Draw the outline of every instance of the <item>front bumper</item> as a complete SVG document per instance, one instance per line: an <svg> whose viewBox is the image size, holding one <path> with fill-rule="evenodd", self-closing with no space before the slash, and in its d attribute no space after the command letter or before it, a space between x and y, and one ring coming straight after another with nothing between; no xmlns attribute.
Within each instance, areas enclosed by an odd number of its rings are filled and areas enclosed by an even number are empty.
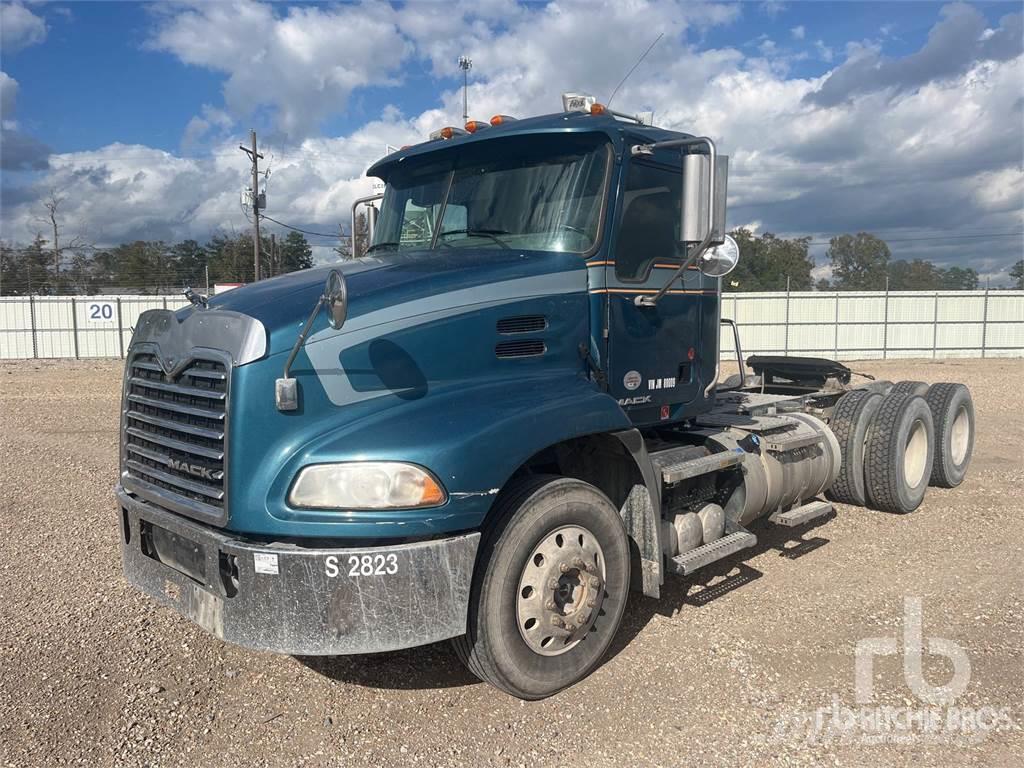
<svg viewBox="0 0 1024 768"><path fill-rule="evenodd" d="M470 585L480 533L471 533L444 539L367 548L307 548L291 544L253 542L204 526L132 497L119 486L115 490L120 517L122 561L127 580L143 592L170 607L222 640L251 648L298 655L335 655L369 653L413 647L457 636L465 633Z"/></svg>

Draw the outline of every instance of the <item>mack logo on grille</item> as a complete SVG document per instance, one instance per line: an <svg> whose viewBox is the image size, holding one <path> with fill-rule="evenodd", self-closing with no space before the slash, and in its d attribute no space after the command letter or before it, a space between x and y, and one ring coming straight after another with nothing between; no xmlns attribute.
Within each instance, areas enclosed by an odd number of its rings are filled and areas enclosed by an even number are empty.
<svg viewBox="0 0 1024 768"><path fill-rule="evenodd" d="M208 467L196 464L191 464L185 461L179 460L172 457L167 460L168 467L174 470L182 472L209 480L219 480L223 477L223 472L219 470L214 470Z"/></svg>

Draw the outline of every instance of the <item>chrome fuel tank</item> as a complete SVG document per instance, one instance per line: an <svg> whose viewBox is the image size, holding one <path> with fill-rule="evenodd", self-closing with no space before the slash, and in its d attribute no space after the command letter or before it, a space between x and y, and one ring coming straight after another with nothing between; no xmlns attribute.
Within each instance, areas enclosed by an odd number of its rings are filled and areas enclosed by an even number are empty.
<svg viewBox="0 0 1024 768"><path fill-rule="evenodd" d="M745 456L741 464L742 482L733 492L724 506L726 516L730 521L743 526L762 516L790 509L821 494L832 485L838 474L842 459L839 444L832 432L824 422L808 414L794 413L781 416L772 416L773 424L782 421L770 430L758 429L759 425L752 423L750 429L737 425L709 436L709 442L725 450L743 449Z"/></svg>

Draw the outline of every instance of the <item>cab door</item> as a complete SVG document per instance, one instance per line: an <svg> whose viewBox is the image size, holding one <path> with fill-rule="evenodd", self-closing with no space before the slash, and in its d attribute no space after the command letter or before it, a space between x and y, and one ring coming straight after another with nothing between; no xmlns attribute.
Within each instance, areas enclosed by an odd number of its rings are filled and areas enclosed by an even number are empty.
<svg viewBox="0 0 1024 768"><path fill-rule="evenodd" d="M617 219L606 276L608 299L608 388L636 425L646 425L685 419L706 409L703 390L714 373L717 356L717 286L714 280L703 277L697 269L689 269L653 307L636 306L636 296L655 294L681 265L684 255L679 244L682 177L677 154L666 152L666 158L630 159L618 204Z"/></svg>

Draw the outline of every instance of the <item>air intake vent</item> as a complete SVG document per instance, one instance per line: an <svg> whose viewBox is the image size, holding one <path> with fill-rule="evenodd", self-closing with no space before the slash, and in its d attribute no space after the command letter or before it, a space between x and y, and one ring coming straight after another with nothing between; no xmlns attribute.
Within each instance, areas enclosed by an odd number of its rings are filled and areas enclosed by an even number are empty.
<svg viewBox="0 0 1024 768"><path fill-rule="evenodd" d="M524 340L507 341L501 342L496 345L495 350L496 357L501 359L531 357L543 355L546 351L546 347L543 341L538 339L522 339Z"/></svg>
<svg viewBox="0 0 1024 768"><path fill-rule="evenodd" d="M504 335L533 332L542 331L546 329L548 325L545 317L541 315L529 315L503 318L497 321L497 332Z"/></svg>

